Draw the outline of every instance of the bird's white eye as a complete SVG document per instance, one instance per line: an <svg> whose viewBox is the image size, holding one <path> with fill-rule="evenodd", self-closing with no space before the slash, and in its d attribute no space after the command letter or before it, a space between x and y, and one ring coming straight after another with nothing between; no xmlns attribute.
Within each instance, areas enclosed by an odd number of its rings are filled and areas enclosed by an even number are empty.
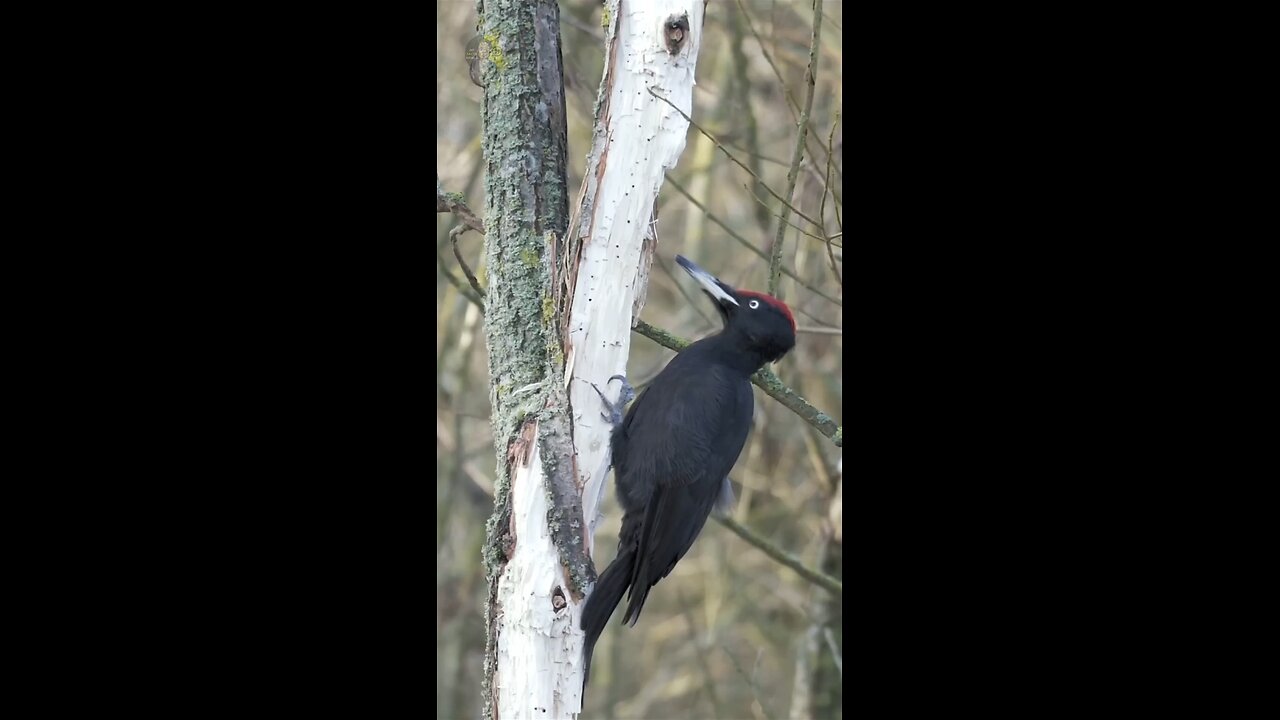
<svg viewBox="0 0 1280 720"><path fill-rule="evenodd" d="M748 304L751 309L755 309L759 307L760 304L758 300L750 300Z"/></svg>

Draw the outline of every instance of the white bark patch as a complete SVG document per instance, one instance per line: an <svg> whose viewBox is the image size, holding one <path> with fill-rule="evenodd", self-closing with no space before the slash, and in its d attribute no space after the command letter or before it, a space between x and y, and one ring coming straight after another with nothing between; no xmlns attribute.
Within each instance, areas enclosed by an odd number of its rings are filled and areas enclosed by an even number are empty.
<svg viewBox="0 0 1280 720"><path fill-rule="evenodd" d="M502 628L498 638L496 682L499 689L498 717L502 720L546 720L576 717L581 710L583 633L579 628L581 604L571 603L556 611L555 589L569 587L559 555L547 528L548 501L539 447L535 441L526 465L512 469L511 494L515 549L499 580L497 599L503 615Z"/></svg>
<svg viewBox="0 0 1280 720"><path fill-rule="evenodd" d="M613 401L620 389L616 382L606 389L609 376L625 374L634 314L640 311L650 258L641 258L644 239L649 232L654 203L666 170L674 167L684 147L689 124L671 106L650 94L650 88L689 115L703 23L703 0L654 0L650 2L624 3L618 19L615 50L607 71L612 79L603 148L594 148L588 178L596 175L601 162L606 167L580 225L591 230L583 241L570 317L567 367L574 373L569 383L578 466L582 483L588 547L594 558L594 535L607 485L609 435L613 427L600 416L601 402L589 383L594 383ZM690 28L677 55L667 51L666 23L684 16ZM619 2L610 2L611 11L617 13Z"/></svg>

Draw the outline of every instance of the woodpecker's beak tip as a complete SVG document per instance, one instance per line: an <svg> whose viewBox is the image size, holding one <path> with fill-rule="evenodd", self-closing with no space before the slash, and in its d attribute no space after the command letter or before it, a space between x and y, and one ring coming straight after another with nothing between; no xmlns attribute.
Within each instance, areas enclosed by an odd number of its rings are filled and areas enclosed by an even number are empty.
<svg viewBox="0 0 1280 720"><path fill-rule="evenodd" d="M676 255L676 261L682 268L702 286L703 290L718 302L726 302L738 305L737 301L732 295L726 284L720 282L717 278L701 268L690 260L681 255Z"/></svg>

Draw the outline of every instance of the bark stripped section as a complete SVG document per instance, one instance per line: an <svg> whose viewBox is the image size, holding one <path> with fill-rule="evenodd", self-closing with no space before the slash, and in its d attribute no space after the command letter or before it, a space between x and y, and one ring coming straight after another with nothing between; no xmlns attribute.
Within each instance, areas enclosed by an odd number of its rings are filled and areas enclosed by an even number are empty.
<svg viewBox="0 0 1280 720"><path fill-rule="evenodd" d="M684 146L689 123L667 104L649 94L653 90L689 115L703 21L704 0L607 1L606 10L611 20L606 39L607 56L597 103L593 142L572 227L576 244L566 261L571 271L571 307L565 332L566 376L573 413L575 446L586 524L586 544L593 553L594 532L607 488L609 435L612 428L599 416L600 403L592 384L600 388L611 400L617 397L618 384L607 384L612 375L626 373L631 331L644 303L649 269L656 243L655 201L667 171L675 166Z"/></svg>
<svg viewBox="0 0 1280 720"><path fill-rule="evenodd" d="M571 427L564 384L558 295L564 280L558 269L567 252L563 243L568 225L568 192L566 186L566 129L557 2L553 0L484 0L476 4L482 21L479 52L485 54L484 134L486 222L485 264L489 281L485 305L485 332L489 357L491 418L498 467L494 506L483 551L489 584L484 685L485 717L512 720L521 717L569 717L579 711L580 698L560 691L572 682L556 681L554 664L580 653L581 633L569 616L553 606L555 597L579 596L590 579L590 562L583 548L580 498L573 461ZM539 604L526 599L524 591L536 585Z"/></svg>

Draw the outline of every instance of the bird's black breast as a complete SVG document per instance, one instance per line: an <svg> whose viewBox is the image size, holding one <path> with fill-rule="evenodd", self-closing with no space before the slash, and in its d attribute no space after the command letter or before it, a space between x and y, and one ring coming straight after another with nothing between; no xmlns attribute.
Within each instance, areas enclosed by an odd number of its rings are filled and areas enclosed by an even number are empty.
<svg viewBox="0 0 1280 720"><path fill-rule="evenodd" d="M620 501L625 510L638 510L644 505L655 486L705 486L715 493L738 458L749 432L753 408L753 398L748 378L742 373L715 363L699 353L695 344L672 360L641 394L611 438L613 459Z"/></svg>

